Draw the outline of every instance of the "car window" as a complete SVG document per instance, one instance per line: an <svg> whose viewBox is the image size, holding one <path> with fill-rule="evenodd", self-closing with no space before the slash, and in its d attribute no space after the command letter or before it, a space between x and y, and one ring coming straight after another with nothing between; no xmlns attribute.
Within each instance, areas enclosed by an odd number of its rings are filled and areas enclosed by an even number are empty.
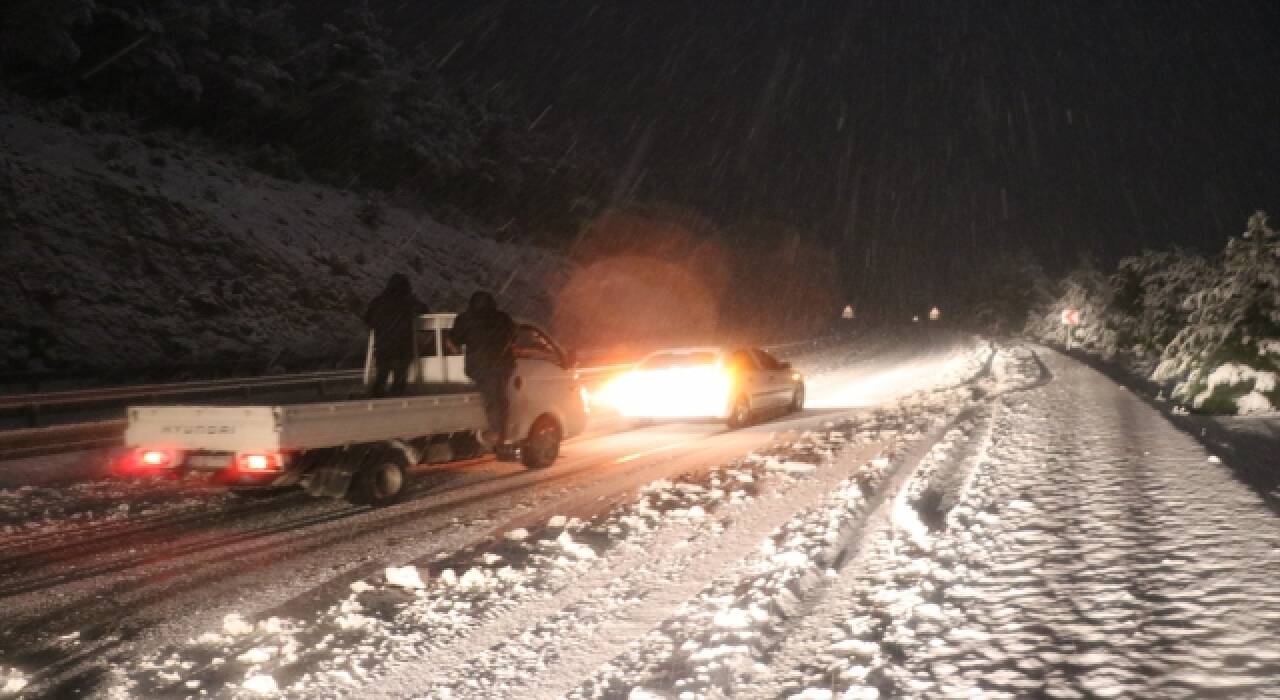
<svg viewBox="0 0 1280 700"><path fill-rule="evenodd" d="M781 362L768 353L762 350L756 349L754 353L761 367L766 370L771 371L777 371L783 369Z"/></svg>
<svg viewBox="0 0 1280 700"><path fill-rule="evenodd" d="M560 363L561 359L560 352L553 342L537 328L522 325L518 327L514 348L515 355L519 358L544 360L551 362Z"/></svg>
<svg viewBox="0 0 1280 700"><path fill-rule="evenodd" d="M638 369L650 370L684 368L713 364L717 358L714 352L688 352L686 353L659 353L646 358L638 365Z"/></svg>
<svg viewBox="0 0 1280 700"><path fill-rule="evenodd" d="M436 335L436 331L420 329L416 331L416 345L418 357L437 357Z"/></svg>

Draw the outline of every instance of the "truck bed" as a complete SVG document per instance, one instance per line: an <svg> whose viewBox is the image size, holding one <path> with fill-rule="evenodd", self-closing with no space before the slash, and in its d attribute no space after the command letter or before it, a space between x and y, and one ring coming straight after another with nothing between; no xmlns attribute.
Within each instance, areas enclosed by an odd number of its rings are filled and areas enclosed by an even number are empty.
<svg viewBox="0 0 1280 700"><path fill-rule="evenodd" d="M371 400L367 388L357 380L344 383L327 385L323 393L318 393L314 387L308 386L263 389L237 395L228 395L217 397L199 397L200 406L289 406L320 403L332 403L355 400ZM452 383L418 384L410 386L405 397L434 396L474 392L474 384ZM154 405L196 405L163 403Z"/></svg>
<svg viewBox="0 0 1280 700"><path fill-rule="evenodd" d="M131 445L154 445L186 450L230 451L311 449L475 430L486 424L480 393L462 391L454 384L450 391L392 398L253 405L203 405L135 406L129 408L125 443Z"/></svg>

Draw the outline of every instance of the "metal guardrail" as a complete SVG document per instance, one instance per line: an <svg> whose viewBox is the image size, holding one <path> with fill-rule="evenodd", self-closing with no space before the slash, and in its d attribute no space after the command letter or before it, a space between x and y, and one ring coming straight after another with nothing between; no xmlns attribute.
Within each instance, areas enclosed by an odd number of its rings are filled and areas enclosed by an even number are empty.
<svg viewBox="0 0 1280 700"><path fill-rule="evenodd" d="M333 370L298 374L273 375L250 378L203 380L187 382L176 382L48 392L41 392L4 396L0 396L0 410L35 403L47 405L79 403L107 399L123 399L189 393L204 391L290 384L329 379L353 379L361 377L361 370Z"/></svg>
<svg viewBox="0 0 1280 700"><path fill-rule="evenodd" d="M275 375L252 378L209 380L61 391L0 396L0 415L23 415L29 428L41 427L46 411L107 406L135 400L152 401L164 397L191 395L230 395L241 394L248 397L256 390L290 388L312 384L322 396L327 382L356 381L362 376L359 370L335 370L289 375Z"/></svg>
<svg viewBox="0 0 1280 700"><path fill-rule="evenodd" d="M122 443L126 420L108 420L49 427L23 429L0 432L0 460L10 460L84 450L114 447Z"/></svg>

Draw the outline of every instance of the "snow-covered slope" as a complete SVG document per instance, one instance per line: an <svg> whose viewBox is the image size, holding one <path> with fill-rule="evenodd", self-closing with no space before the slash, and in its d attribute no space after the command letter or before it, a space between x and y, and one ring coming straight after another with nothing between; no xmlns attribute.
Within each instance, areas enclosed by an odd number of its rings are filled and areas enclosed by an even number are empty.
<svg viewBox="0 0 1280 700"><path fill-rule="evenodd" d="M16 370L41 369L40 349L29 347L32 330L49 334L49 353L57 361L97 367L235 364L249 370L360 356L362 332L358 314L394 270L409 273L420 297L441 309L456 308L476 287L494 290L515 314L548 319L554 292L567 278L567 262L538 248L505 244L444 226L428 217L373 203L349 192L272 178L165 135L128 136L54 123L20 104L0 102L0 294L11 322L0 325L0 363Z"/></svg>

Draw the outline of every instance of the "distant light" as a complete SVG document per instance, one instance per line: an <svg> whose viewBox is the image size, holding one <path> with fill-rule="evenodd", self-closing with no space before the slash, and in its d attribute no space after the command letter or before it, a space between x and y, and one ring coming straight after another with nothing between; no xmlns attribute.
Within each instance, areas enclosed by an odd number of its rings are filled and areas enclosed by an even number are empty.
<svg viewBox="0 0 1280 700"><path fill-rule="evenodd" d="M915 323L917 323L920 321L920 317L918 315L914 315L911 320Z"/></svg>
<svg viewBox="0 0 1280 700"><path fill-rule="evenodd" d="M849 320L854 319L855 315L854 309L852 305L846 305L843 310L841 316L844 319Z"/></svg>
<svg viewBox="0 0 1280 700"><path fill-rule="evenodd" d="M935 321L939 320L940 316L940 311L938 307L934 306L929 312L928 316L930 321Z"/></svg>

